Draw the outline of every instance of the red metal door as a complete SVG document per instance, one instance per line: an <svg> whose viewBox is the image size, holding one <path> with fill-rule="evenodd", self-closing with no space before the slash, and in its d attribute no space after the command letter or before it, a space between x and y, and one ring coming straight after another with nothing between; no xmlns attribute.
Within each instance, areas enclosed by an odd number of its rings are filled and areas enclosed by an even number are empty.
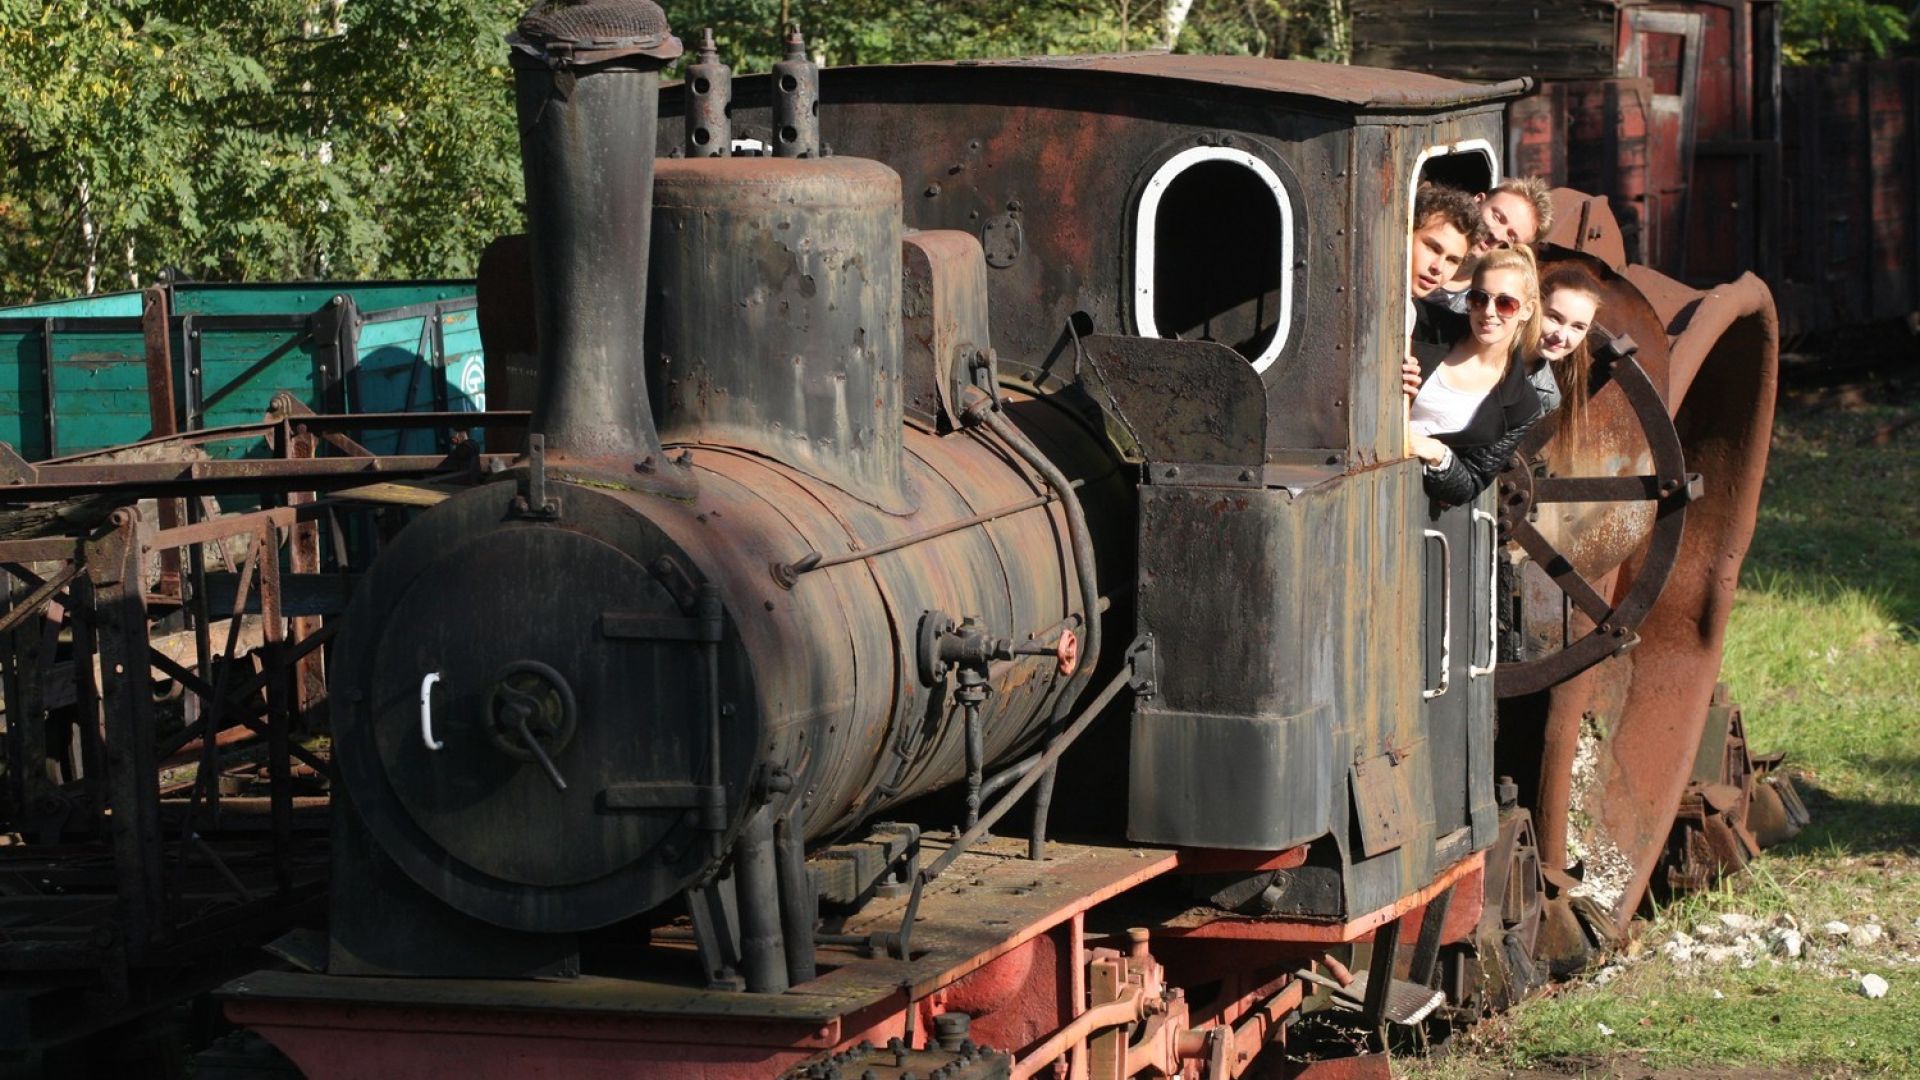
<svg viewBox="0 0 1920 1080"><path fill-rule="evenodd" d="M1688 228L1685 261L1689 282L1729 282L1758 263L1755 249L1756 163L1764 148L1752 138L1749 116L1752 85L1748 47L1750 10L1746 3L1698 5L1704 29L1694 123L1695 143L1688 209Z"/></svg>

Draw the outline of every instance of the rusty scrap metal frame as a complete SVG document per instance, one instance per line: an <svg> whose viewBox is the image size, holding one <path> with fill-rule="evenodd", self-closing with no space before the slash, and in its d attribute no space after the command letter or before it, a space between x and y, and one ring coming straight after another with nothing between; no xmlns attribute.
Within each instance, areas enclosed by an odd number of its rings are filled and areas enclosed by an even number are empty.
<svg viewBox="0 0 1920 1080"><path fill-rule="evenodd" d="M333 458L289 452L295 439L307 435L336 436L342 429L440 427L451 425L486 428L525 426L527 413L435 413L335 415L285 415L257 423L202 430L147 440L124 447L33 463L8 452L0 469L0 503L48 502L77 496L102 495L128 499L227 494L283 494L324 491L366 483L372 479L394 480L427 478L439 475L477 475L480 471L504 468L512 455L480 453L471 442L457 442L449 455L372 455L348 441L359 452ZM100 457L129 450L190 446L262 436L280 452L276 457L221 460L99 461Z"/></svg>
<svg viewBox="0 0 1920 1080"><path fill-rule="evenodd" d="M194 830L201 822L197 801L204 788L209 808L218 807L219 739L202 738L199 774L180 831L171 874L164 865L158 762L198 735L220 730L226 717L268 738L276 903L283 903L297 890L289 860L293 844L291 763L294 756L323 771L326 764L292 745L289 730L298 715L287 707L286 676L333 635L323 628L295 645L277 628L280 536L323 510L317 506L303 515L298 508L275 508L161 532L144 527L137 510L123 509L88 537L0 542L0 565L30 591L7 616L15 629L56 602L62 610L41 616L51 630L60 617L74 630L72 665L82 689L76 694L84 757L104 756L104 775L83 759L78 777L15 794L15 814L26 814L35 799L89 806L111 844L117 941L103 949L90 944L69 958L103 966L110 986L124 997L131 968L178 936L185 867L196 851L230 882L239 880ZM212 687L190 669L150 647L151 622L144 582L147 555L210 544L235 534L253 538L242 580L258 579L267 668L235 689L227 688L229 673L246 652L239 632L249 590L244 584L236 596L224 651L201 657L202 674L220 661ZM155 735L152 694L142 671L165 673L210 709L163 748ZM45 776L29 759L56 749L21 736L43 728L49 709L21 694L10 718L9 769L17 777ZM9 688L23 686L49 665L43 652L37 664L24 664L16 648L9 651ZM22 562L43 562L62 543L70 554L58 570L43 578ZM186 608L200 628L209 623L204 591L194 593ZM257 719L244 700L265 690L265 716ZM259 899L242 886L235 891L243 903ZM87 753L97 731L104 755ZM33 847L22 847L23 857L38 857Z"/></svg>
<svg viewBox="0 0 1920 1080"><path fill-rule="evenodd" d="M311 580L324 570L319 523L328 522L341 566L346 556L337 513L353 501L320 499L319 492L366 482L432 476L476 480L507 460L457 440L451 455L371 456L343 433L371 428L524 427L526 413L429 413L334 416L281 405L262 422L208 430L167 433L171 380L152 393L158 435L134 445L160 461L102 461L125 447L32 464L6 452L0 502L32 504L91 494L131 504L155 497L159 525L128 504L85 533L0 540L0 580L12 582L0 620L0 672L8 691L9 827L58 846L16 845L0 861L103 889L51 907L44 896L0 899L32 908L37 920L10 931L0 970L90 973L119 1009L159 985L134 975L141 966L190 965L231 948L234 921L266 926L323 900L317 848L302 854L294 779L295 763L326 777L331 764L300 745L294 733L319 728L325 706L324 648L339 627L306 608L284 613L283 546L288 573ZM222 850L199 832L222 822L220 780L234 752L253 753L264 743L268 798L237 801L269 819L264 860L247 844ZM235 567L226 543L239 536L248 543L226 611L210 611L206 545L219 546L223 565ZM273 457L194 462L166 452L248 437L264 439ZM163 739L156 730L152 679L170 678L182 691L185 727ZM155 619L183 618L192 636L192 657L180 659L152 647ZM260 496L262 509L217 518L209 495L233 492ZM72 720L46 694L49 676L66 667L73 672ZM161 770L168 765L198 765L190 783L163 788ZM346 456L318 456L323 438ZM210 631L224 618L224 641L215 642ZM62 630L72 634L57 666ZM258 621L258 643L242 625ZM57 776L39 763L60 762Z"/></svg>

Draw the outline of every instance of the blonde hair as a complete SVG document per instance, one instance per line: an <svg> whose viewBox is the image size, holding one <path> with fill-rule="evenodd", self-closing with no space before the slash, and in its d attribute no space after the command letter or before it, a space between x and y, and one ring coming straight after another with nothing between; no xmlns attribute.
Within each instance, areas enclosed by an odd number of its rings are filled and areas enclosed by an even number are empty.
<svg viewBox="0 0 1920 1080"><path fill-rule="evenodd" d="M1531 248L1522 245L1509 248L1496 248L1480 258L1475 268L1473 279L1475 286L1479 286L1485 274L1500 270L1513 270L1522 273L1524 295L1521 299L1531 308L1531 314L1517 329L1509 350L1509 362L1525 362L1537 353L1542 330L1541 294L1537 264Z"/></svg>
<svg viewBox="0 0 1920 1080"><path fill-rule="evenodd" d="M1588 397L1591 361L1590 340L1597 327L1590 325L1588 335L1564 357L1551 362L1554 377L1563 394L1559 429L1566 442L1570 443L1577 435L1582 413ZM1587 271L1576 267L1563 265L1552 269L1544 278L1541 285L1541 300L1543 308L1551 294L1564 290L1584 295L1593 302L1597 313L1603 302L1599 284Z"/></svg>
<svg viewBox="0 0 1920 1080"><path fill-rule="evenodd" d="M1486 193L1489 197L1498 193L1510 193L1528 201L1536 216L1536 228L1533 239L1534 243L1544 242L1553 222L1554 210L1550 186L1545 179L1538 177L1508 177L1495 185Z"/></svg>

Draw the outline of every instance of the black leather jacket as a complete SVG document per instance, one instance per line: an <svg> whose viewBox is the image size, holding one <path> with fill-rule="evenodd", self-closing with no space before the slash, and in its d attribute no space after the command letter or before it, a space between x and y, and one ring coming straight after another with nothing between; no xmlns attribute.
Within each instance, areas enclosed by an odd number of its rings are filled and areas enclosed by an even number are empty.
<svg viewBox="0 0 1920 1080"><path fill-rule="evenodd" d="M1424 488L1429 497L1448 505L1457 506L1467 504L1492 483L1523 438L1540 417L1537 413L1534 417L1517 427L1511 429L1495 443L1472 447L1455 447L1452 460L1444 471L1437 473L1431 468L1425 469ZM1434 436L1443 441L1445 436Z"/></svg>
<svg viewBox="0 0 1920 1080"><path fill-rule="evenodd" d="M1474 415L1474 421L1464 432L1438 433L1433 437L1455 451L1445 470L1425 469L1424 488L1431 499L1450 505L1464 505L1492 483L1524 436L1542 416L1540 398L1526 377L1523 364L1510 363L1506 374ZM1420 361L1423 380L1431 376L1449 350L1445 347L1415 343L1413 352Z"/></svg>

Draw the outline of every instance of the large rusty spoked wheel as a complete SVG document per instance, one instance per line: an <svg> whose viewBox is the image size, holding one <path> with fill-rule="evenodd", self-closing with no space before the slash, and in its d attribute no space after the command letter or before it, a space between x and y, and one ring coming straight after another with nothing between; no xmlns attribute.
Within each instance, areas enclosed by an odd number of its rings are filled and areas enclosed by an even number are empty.
<svg viewBox="0 0 1920 1080"><path fill-rule="evenodd" d="M1699 492L1699 477L1687 473L1681 442L1659 392L1635 358L1637 347L1630 336L1610 337L1594 351L1594 365L1607 381L1617 384L1629 403L1650 450L1653 472L1642 476L1535 476L1532 463L1557 430L1548 420L1540 423L1516 451L1499 478L1497 519L1501 540L1516 543L1553 580L1569 602L1594 624L1587 632L1548 656L1500 664L1496 674L1496 693L1503 698L1533 693L1564 681L1639 643L1635 632L1662 591L1680 549L1686 505ZM1559 503L1631 503L1655 503L1654 525L1628 591L1617 603L1609 601L1532 522L1530 512L1537 506Z"/></svg>

